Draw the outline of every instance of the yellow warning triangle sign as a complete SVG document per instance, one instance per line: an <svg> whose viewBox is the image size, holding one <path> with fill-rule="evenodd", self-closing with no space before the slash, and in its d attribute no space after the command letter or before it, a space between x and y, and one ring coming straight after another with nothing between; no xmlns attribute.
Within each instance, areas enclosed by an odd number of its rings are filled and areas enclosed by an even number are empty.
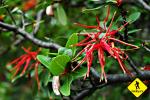
<svg viewBox="0 0 150 100"><path fill-rule="evenodd" d="M147 86L138 78L136 78L128 87L129 90L137 97L138 97L142 94L147 90Z"/></svg>

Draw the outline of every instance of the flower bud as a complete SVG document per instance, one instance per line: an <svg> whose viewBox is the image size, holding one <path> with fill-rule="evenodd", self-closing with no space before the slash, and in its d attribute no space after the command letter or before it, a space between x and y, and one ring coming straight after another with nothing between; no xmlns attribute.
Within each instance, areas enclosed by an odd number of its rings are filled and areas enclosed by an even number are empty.
<svg viewBox="0 0 150 100"><path fill-rule="evenodd" d="M53 76L52 84L52 88L54 92L56 95L60 95L59 89L60 85L59 76Z"/></svg>
<svg viewBox="0 0 150 100"><path fill-rule="evenodd" d="M54 14L53 10L53 6L51 5L47 7L46 10L46 14L49 16L53 16Z"/></svg>

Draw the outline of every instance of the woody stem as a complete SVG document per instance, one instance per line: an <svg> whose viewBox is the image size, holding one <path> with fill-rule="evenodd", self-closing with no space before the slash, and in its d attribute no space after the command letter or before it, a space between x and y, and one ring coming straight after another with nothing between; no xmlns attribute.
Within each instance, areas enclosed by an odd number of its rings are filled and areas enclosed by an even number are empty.
<svg viewBox="0 0 150 100"><path fill-rule="evenodd" d="M120 11L123 21L123 25L127 23L126 16L127 12L123 7L123 5L121 5L118 7L120 10ZM125 25L124 29L125 27L124 34L124 41L127 42L128 40L128 25Z"/></svg>

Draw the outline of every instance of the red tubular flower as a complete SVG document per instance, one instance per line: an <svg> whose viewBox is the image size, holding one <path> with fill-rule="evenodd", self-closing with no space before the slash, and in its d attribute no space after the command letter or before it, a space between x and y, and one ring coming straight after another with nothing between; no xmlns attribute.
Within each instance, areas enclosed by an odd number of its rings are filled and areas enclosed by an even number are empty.
<svg viewBox="0 0 150 100"><path fill-rule="evenodd" d="M39 53L40 49L37 49L39 50L32 52L34 51L30 51L31 48L25 49L27 48L23 48L23 50L27 53L25 54L24 54L18 58L17 58L8 64L8 65L17 64L11 69L16 71L15 72L13 75L13 79L19 72L20 70L21 72L21 74L19 75L23 76L27 70L31 70L34 66L35 68L35 77L37 81L38 87L39 90L40 88L40 84L38 76L38 66L40 63L36 58L37 54ZM31 60L34 60L36 62L32 64L30 68L29 67Z"/></svg>
<svg viewBox="0 0 150 100"><path fill-rule="evenodd" d="M84 46L84 49L80 51L77 55L73 60L74 60L78 57L83 53L87 54L85 56L80 62L73 70L73 71L79 67L80 65L86 61L87 63L88 70L87 71L85 78L88 77L89 77L90 67L92 66L92 62L94 58L93 53L95 51L99 52L98 53L98 58L101 68L101 72L100 81L104 78L106 83L107 81L106 75L104 70L105 64L105 59L104 52L108 52L110 55L112 57L117 60L120 66L124 73L128 73L126 74L131 75L130 71L127 69L123 62L123 61L127 59L128 56L124 53L124 51L119 48L118 48L114 46L114 42L118 42L125 45L132 47L133 49L137 49L140 47L127 43L126 43L122 41L115 38L115 34L119 31L126 25L129 23L126 23L122 26L116 30L110 30L115 16L116 12L114 14L111 20L110 24L107 29L105 23L107 22L109 15L110 11L110 7L108 7L107 13L106 17L103 22L104 27L103 29L100 25L100 22L97 16L96 18L98 25L99 26L90 26L82 24L77 23L77 25L78 25L85 28L93 29L97 29L98 31L97 33L93 32L92 33L78 34L87 37L78 43L73 46ZM101 33L105 33L104 35ZM102 35L102 37L99 36Z"/></svg>
<svg viewBox="0 0 150 100"><path fill-rule="evenodd" d="M30 9L35 7L37 2L37 0L29 0L25 2L23 6L23 10L26 11L30 10Z"/></svg>
<svg viewBox="0 0 150 100"><path fill-rule="evenodd" d="M146 70L150 71L150 65L147 65L145 66L141 69Z"/></svg>
<svg viewBox="0 0 150 100"><path fill-rule="evenodd" d="M6 15L0 15L0 21L4 21L3 20L5 16Z"/></svg>
<svg viewBox="0 0 150 100"><path fill-rule="evenodd" d="M116 0L117 2L117 6L120 6L122 4L122 0Z"/></svg>

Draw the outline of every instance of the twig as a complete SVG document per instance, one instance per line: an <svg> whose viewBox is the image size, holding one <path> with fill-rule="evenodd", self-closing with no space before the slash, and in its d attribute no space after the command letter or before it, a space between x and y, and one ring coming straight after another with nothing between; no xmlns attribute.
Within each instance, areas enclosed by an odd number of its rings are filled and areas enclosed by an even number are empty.
<svg viewBox="0 0 150 100"><path fill-rule="evenodd" d="M133 77L129 76L126 74L111 74L107 75L109 74L105 75L107 76L107 84L113 84L114 82L114 84L127 82L131 82L132 81L137 77L144 81L145 80L150 80L150 71L141 71L141 75L140 73L139 75L134 72L131 73L135 76ZM102 85L100 84L104 83L104 80L103 82L99 82L100 75L99 75L95 70L93 74L92 72L92 74L94 78L97 83L97 85Z"/></svg>
<svg viewBox="0 0 150 100"><path fill-rule="evenodd" d="M34 37L31 35L29 35L31 34L27 32L20 28L18 28L15 26L1 22L0 23L0 27L4 28L10 31L14 31L13 32L18 34L29 40L34 43L34 44L39 46L42 47L48 48L59 49L61 46L55 43L50 42L46 42L38 39Z"/></svg>
<svg viewBox="0 0 150 100"><path fill-rule="evenodd" d="M33 37L38 31L40 26L40 21L44 12L44 10L40 10L37 14L36 23L35 28L32 33ZM23 12L22 15L22 20L21 18L22 25L22 29L25 30L25 27L28 25L25 21L25 17ZM24 39L21 35L19 38L19 39L16 40L13 45L17 45L21 43Z"/></svg>
<svg viewBox="0 0 150 100"><path fill-rule="evenodd" d="M12 20L12 21L14 24L15 26L16 24L16 22L9 9L7 7L5 8L7 12Z"/></svg>
<svg viewBox="0 0 150 100"><path fill-rule="evenodd" d="M25 16L23 12L21 13L22 17L21 15L22 18L21 19L22 29L25 30L26 25L25 20ZM19 36L17 40L16 39L14 43L13 44L13 45L17 45L21 43L24 39L22 36Z"/></svg>
<svg viewBox="0 0 150 100"><path fill-rule="evenodd" d="M22 11L21 16L22 14L21 18L22 16L21 21L22 27L21 25L23 31L24 29L25 31L26 26L33 24L31 23L26 23L25 20L25 15ZM26 39L22 36L19 36L17 40L12 44L16 46L17 45L18 45Z"/></svg>
<svg viewBox="0 0 150 100"><path fill-rule="evenodd" d="M9 9L10 8L4 7L11 19L14 24L15 26L16 24L16 22ZM4 5L5 3L5 1L1 0L0 3L0 5L6 6Z"/></svg>
<svg viewBox="0 0 150 100"><path fill-rule="evenodd" d="M40 22L42 18L42 16L44 12L43 8L42 10L40 10L37 14L36 22L34 31L32 33L34 36L38 31L40 26Z"/></svg>
<svg viewBox="0 0 150 100"><path fill-rule="evenodd" d="M126 18L127 11L123 8L123 5L121 5L118 7L120 10L120 11L123 21L123 25L125 25L127 23ZM128 25L127 25L123 28L125 28L124 33L124 41L127 42L128 40Z"/></svg>
<svg viewBox="0 0 150 100"><path fill-rule="evenodd" d="M129 57L128 56L127 61L133 70L138 74L142 73L140 71L133 62L131 58ZM118 7L121 11L120 12L123 19L123 25L127 23L126 17L127 13L125 9L124 10L123 5L121 5ZM123 40L126 42L128 42L128 25L125 26L125 27Z"/></svg>
<svg viewBox="0 0 150 100"><path fill-rule="evenodd" d="M146 10L150 11L150 6L143 1L145 0L138 0L139 3L143 5L143 6Z"/></svg>
<svg viewBox="0 0 150 100"><path fill-rule="evenodd" d="M144 44L142 45L143 47L146 51L150 52L150 48L149 48L145 45Z"/></svg>
<svg viewBox="0 0 150 100"><path fill-rule="evenodd" d="M134 71L139 75L141 74L141 72L134 63L131 58L131 57L128 56L127 61Z"/></svg>
<svg viewBox="0 0 150 100"><path fill-rule="evenodd" d="M148 47L144 46L143 46L145 50L148 50L146 51L150 52L150 49Z"/></svg>
<svg viewBox="0 0 150 100"><path fill-rule="evenodd" d="M74 99L72 100L83 100L83 98L85 98L87 96L92 95L90 94L94 93L97 88L92 88L90 89L81 91L83 92L78 93L78 95L74 97Z"/></svg>
<svg viewBox="0 0 150 100"><path fill-rule="evenodd" d="M78 94L74 99L76 100L80 100L86 97L87 96L91 95L98 89L100 89L107 86L109 84L107 83L103 83L105 84L95 85L95 87L87 88L79 93Z"/></svg>

